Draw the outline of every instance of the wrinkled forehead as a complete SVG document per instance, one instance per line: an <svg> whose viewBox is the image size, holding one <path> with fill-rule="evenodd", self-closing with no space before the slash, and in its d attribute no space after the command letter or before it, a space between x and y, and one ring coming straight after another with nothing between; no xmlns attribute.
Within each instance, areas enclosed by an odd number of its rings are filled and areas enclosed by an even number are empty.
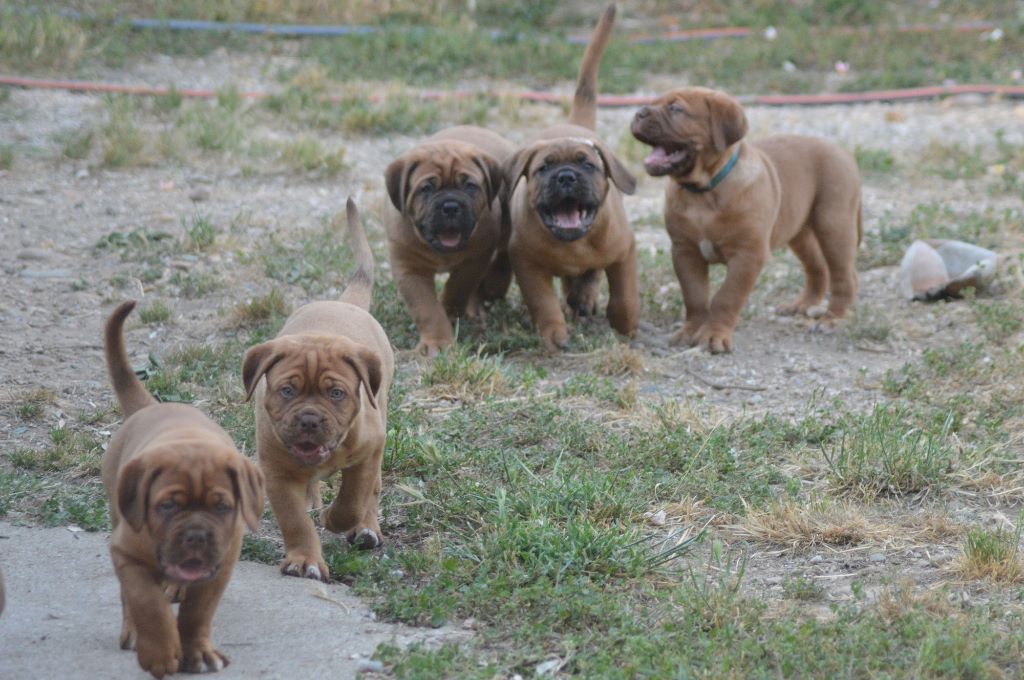
<svg viewBox="0 0 1024 680"><path fill-rule="evenodd" d="M666 93L654 100L653 105L663 107L672 104L682 107L685 112L691 115L695 115L707 109L704 103L707 94L698 89L678 89Z"/></svg>
<svg viewBox="0 0 1024 680"><path fill-rule="evenodd" d="M155 497L183 494L189 499L202 501L207 500L210 494L232 494L234 485L230 472L231 466L216 463L237 455L235 451L223 450L196 450L184 443L180 449L168 449L161 457L166 461L175 461L165 463L153 483L150 494Z"/></svg>
<svg viewBox="0 0 1024 680"><path fill-rule="evenodd" d="M602 165L601 157L594 143L590 140L583 138L564 138L544 144L534 156L533 165L557 163L573 163L587 160L599 166Z"/></svg>
<svg viewBox="0 0 1024 680"><path fill-rule="evenodd" d="M461 144L448 142L450 143L428 145L422 148L423 153L409 175L414 182L427 177L439 177L445 180L450 179L457 179L463 175L467 175L479 178L483 172L481 167L473 161L474 155L471 148Z"/></svg>
<svg viewBox="0 0 1024 680"><path fill-rule="evenodd" d="M284 358L272 367L268 374L268 381L283 381L296 380L302 383L312 380L319 381L328 378L356 379L355 369L347 359L354 352L343 338L319 338L292 342L287 344Z"/></svg>

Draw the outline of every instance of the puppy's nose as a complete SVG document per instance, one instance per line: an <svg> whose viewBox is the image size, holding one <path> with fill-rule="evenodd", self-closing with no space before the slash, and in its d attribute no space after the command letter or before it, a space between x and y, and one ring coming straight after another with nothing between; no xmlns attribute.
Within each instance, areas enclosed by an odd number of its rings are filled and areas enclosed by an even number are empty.
<svg viewBox="0 0 1024 680"><path fill-rule="evenodd" d="M575 184L577 179L576 173L570 169L563 169L557 173L556 178L559 185L563 187L569 187Z"/></svg>
<svg viewBox="0 0 1024 680"><path fill-rule="evenodd" d="M443 215L447 217L455 217L461 212L461 206L457 201L451 200L443 202L441 207Z"/></svg>
<svg viewBox="0 0 1024 680"><path fill-rule="evenodd" d="M200 529L193 529L185 532L183 539L186 547L193 549L199 549L205 547L209 542L211 535L211 531Z"/></svg>
<svg viewBox="0 0 1024 680"><path fill-rule="evenodd" d="M314 432L319 429L321 422L321 418L314 414L302 414L299 419L300 427L303 432Z"/></svg>

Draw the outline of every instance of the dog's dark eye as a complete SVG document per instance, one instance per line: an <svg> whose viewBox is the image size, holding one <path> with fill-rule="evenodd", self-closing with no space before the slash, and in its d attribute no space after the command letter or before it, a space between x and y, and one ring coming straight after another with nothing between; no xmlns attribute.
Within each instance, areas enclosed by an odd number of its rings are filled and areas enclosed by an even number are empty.
<svg viewBox="0 0 1024 680"><path fill-rule="evenodd" d="M168 514L172 513L178 509L178 505L175 501L171 500L166 500L159 503L156 507L157 511L164 514Z"/></svg>
<svg viewBox="0 0 1024 680"><path fill-rule="evenodd" d="M538 173L545 173L547 172L549 168L548 164L545 163L538 167L537 172Z"/></svg>
<svg viewBox="0 0 1024 680"><path fill-rule="evenodd" d="M328 395L331 400L335 401L339 401L343 399L346 393L341 389L336 387L329 390Z"/></svg>
<svg viewBox="0 0 1024 680"><path fill-rule="evenodd" d="M470 180L466 180L463 184L463 188L468 191L475 191L479 189L479 185L474 182Z"/></svg>
<svg viewBox="0 0 1024 680"><path fill-rule="evenodd" d="M420 193L426 195L430 193L434 190L433 182L427 182L421 186L419 190Z"/></svg>
<svg viewBox="0 0 1024 680"><path fill-rule="evenodd" d="M226 514L232 511L233 509L231 505L223 501L218 501L214 507L214 511L218 514Z"/></svg>
<svg viewBox="0 0 1024 680"><path fill-rule="evenodd" d="M584 169L591 172L596 170L596 166L591 162L585 159L581 164Z"/></svg>
<svg viewBox="0 0 1024 680"><path fill-rule="evenodd" d="M676 103L671 103L668 107L669 112L675 114L680 114L684 113L684 109Z"/></svg>
<svg viewBox="0 0 1024 680"><path fill-rule="evenodd" d="M286 399L290 399L295 396L295 392L294 388L290 385L284 385L280 390L280 395Z"/></svg>

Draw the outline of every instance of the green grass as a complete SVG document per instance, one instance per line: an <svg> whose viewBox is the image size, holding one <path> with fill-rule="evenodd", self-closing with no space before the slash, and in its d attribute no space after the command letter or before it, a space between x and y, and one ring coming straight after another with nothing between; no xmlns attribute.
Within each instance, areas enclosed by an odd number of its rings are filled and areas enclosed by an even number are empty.
<svg viewBox="0 0 1024 680"><path fill-rule="evenodd" d="M952 418L938 431L922 431L911 424L905 411L898 408L879 406L870 414L850 423L850 430L836 443L823 447L823 454L828 464L830 481L838 489L869 497L881 495L903 495L922 491L945 484L954 460L953 448L948 441Z"/></svg>
<svg viewBox="0 0 1024 680"><path fill-rule="evenodd" d="M308 293L321 293L328 288L336 287L340 290L347 281L347 274L352 264L350 252L345 234L326 221L317 229L304 231L293 237L282 239L272 233L255 257L263 264L265 275L276 281L300 286Z"/></svg>
<svg viewBox="0 0 1024 680"><path fill-rule="evenodd" d="M1013 583L1024 581L1024 566L1019 557L1019 547L1021 535L1022 518L1018 517L1017 527L1013 530L1000 526L993 530L977 527L969 530L964 540L963 555L958 566L960 573L969 578L979 579L986 578L999 582Z"/></svg>
<svg viewBox="0 0 1024 680"><path fill-rule="evenodd" d="M126 96L107 98L109 115L107 123L103 128L102 163L105 167L116 168L135 166L145 163L146 137L136 121L137 115L135 102Z"/></svg>
<svg viewBox="0 0 1024 680"><path fill-rule="evenodd" d="M87 158L92 148L95 136L94 130L83 127L79 127L61 132L55 138L61 149L60 153L62 157L72 160L81 160Z"/></svg>
<svg viewBox="0 0 1024 680"><path fill-rule="evenodd" d="M301 136L283 146L280 152L279 160L288 167L294 170L308 172L319 172L327 176L335 176L346 169L345 158L345 148L341 147L332 152L326 151L320 141L313 137L306 135Z"/></svg>
<svg viewBox="0 0 1024 680"><path fill-rule="evenodd" d="M193 252L204 252L210 250L216 241L216 230L208 217L200 214L195 214L190 221L182 220L182 224L185 234L183 244L186 250Z"/></svg>
<svg viewBox="0 0 1024 680"><path fill-rule="evenodd" d="M0 170L9 170L13 167L15 159L15 150L13 145L9 144L0 144Z"/></svg>
<svg viewBox="0 0 1024 680"><path fill-rule="evenodd" d="M154 324L166 322L172 317L172 310L162 301L159 300L139 310L139 318L145 324Z"/></svg>
<svg viewBox="0 0 1024 680"><path fill-rule="evenodd" d="M281 290L275 287L270 292L263 296L254 298L246 302L241 303L235 308L234 317L239 326L253 326L263 324L274 319L283 319L289 313L289 307Z"/></svg>
<svg viewBox="0 0 1024 680"><path fill-rule="evenodd" d="M892 172L895 168L895 160L892 152L887 149L868 148L857 146L854 153L858 166L862 173L867 174L884 174Z"/></svg>

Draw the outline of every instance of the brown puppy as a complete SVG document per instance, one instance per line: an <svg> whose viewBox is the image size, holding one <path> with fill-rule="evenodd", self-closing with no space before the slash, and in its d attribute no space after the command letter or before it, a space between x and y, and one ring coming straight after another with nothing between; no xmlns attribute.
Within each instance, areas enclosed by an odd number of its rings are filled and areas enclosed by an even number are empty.
<svg viewBox="0 0 1024 680"><path fill-rule="evenodd" d="M515 188L510 203L512 226L509 251L517 281L546 350L553 351L566 345L569 331L553 285L553 277L561 277L566 306L578 317L596 314L600 272L607 274L610 297L606 313L613 329L630 337L636 330L639 305L634 237L623 207L622 194L633 194L636 180L595 134L597 71L614 22L616 10L614 3L607 8L593 34L581 64L576 92L567 124L556 125L539 133L537 140L516 151L506 165L509 186Z"/></svg>
<svg viewBox="0 0 1024 680"><path fill-rule="evenodd" d="M673 343L701 345L715 353L731 351L733 331L743 306L772 250L788 245L802 263L806 274L805 290L793 303L779 308L780 313L825 317L821 323L829 324L845 315L857 292L856 253L862 234L861 211L861 181L854 157L834 144L821 139L792 135L775 136L749 143L742 141L747 129L747 119L738 102L723 93L703 88L673 90L637 112L630 128L636 139L655 148L644 164L650 176L669 176L664 211L665 224L672 242L673 264L682 288L686 312L683 328L673 336ZM709 302L708 264L725 263L728 269L724 284ZM827 309L821 304L827 289L830 297Z"/></svg>
<svg viewBox="0 0 1024 680"><path fill-rule="evenodd" d="M343 469L341 485L332 504L319 515L325 528L345 535L350 542L369 549L383 542L377 515L381 483L381 464L385 441L388 391L394 370L393 352L383 328L369 313L373 282L373 258L354 203L349 199L347 209L348 225L358 269L338 301L311 302L292 313L275 339L249 348L243 363L243 380L248 396L255 396L257 454L266 479L267 493L284 538L286 553L280 569L286 574L328 581L330 571L323 560L320 540L307 510L321 507L320 480Z"/></svg>
<svg viewBox="0 0 1024 680"><path fill-rule="evenodd" d="M416 350L430 357L454 341L452 321L460 316L479 317L483 302L503 298L512 279L507 250L508 231L507 198L501 164L513 150L512 145L493 132L473 126L458 126L439 132L393 161L384 172L392 207L386 208L385 223L392 271L409 314L413 317L421 337ZM450 272L439 302L435 293L434 278L440 272Z"/></svg>
<svg viewBox="0 0 1024 680"><path fill-rule="evenodd" d="M136 304L128 301L117 308L107 322L105 333L106 358L113 387L127 420L111 439L102 461L102 476L108 497L112 526L111 555L121 588L123 624L120 640L122 649L136 648L140 666L157 678L183 670L195 672L221 670L229 661L211 642L211 621L241 550L244 525L256 529L264 507L263 477L257 467L238 452L228 434L193 406L157 403L134 374L124 347L122 324ZM176 590L181 602L177 621L164 590Z"/></svg>

